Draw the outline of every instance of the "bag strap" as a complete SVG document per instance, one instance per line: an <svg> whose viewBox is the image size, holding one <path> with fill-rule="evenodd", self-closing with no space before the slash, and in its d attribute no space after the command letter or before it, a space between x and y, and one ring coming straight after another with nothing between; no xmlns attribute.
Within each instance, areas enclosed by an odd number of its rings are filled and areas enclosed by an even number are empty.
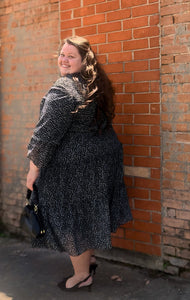
<svg viewBox="0 0 190 300"><path fill-rule="evenodd" d="M36 198L35 196L32 204L34 205L38 205L39 200L38 195L38 190L36 185L34 183L33 186L33 191L35 192L36 196ZM32 190L28 189L27 188L26 198L29 202L32 192Z"/></svg>

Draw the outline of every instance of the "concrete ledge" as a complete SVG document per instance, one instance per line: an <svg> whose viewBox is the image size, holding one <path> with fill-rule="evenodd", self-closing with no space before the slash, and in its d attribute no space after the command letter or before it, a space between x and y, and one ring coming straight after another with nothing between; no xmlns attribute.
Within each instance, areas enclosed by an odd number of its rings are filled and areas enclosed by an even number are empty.
<svg viewBox="0 0 190 300"><path fill-rule="evenodd" d="M101 250L97 250L96 252L96 256L102 258L110 260L117 262L124 263L130 265L146 268L154 270L163 271L164 271L163 261L161 257L153 256L137 252L135 252L118 248L113 248L110 250L104 250L106 251Z"/></svg>

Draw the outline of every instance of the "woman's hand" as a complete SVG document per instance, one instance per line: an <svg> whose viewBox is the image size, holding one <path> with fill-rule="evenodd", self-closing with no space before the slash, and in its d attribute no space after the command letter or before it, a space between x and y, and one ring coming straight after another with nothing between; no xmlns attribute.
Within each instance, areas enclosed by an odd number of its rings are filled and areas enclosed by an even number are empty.
<svg viewBox="0 0 190 300"><path fill-rule="evenodd" d="M39 174L39 168L34 165L32 161L30 161L30 167L29 171L27 175L27 180L26 185L28 189L33 190L33 185L37 178L38 178Z"/></svg>

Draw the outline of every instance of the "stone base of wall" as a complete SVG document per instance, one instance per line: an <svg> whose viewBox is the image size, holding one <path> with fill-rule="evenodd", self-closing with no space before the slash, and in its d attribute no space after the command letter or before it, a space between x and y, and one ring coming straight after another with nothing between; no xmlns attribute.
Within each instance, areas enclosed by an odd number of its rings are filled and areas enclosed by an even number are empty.
<svg viewBox="0 0 190 300"><path fill-rule="evenodd" d="M97 250L96 252L96 256L102 258L110 260L117 262L119 262L130 265L144 268L153 269L151 270L165 271L163 261L161 257L153 256L149 256L149 255L138 252L131 251L118 248L113 248L110 250Z"/></svg>
<svg viewBox="0 0 190 300"><path fill-rule="evenodd" d="M154 256L152 256L138 252L116 248L112 248L111 250L102 251L100 250L96 251L96 256L102 258L113 261L114 262L118 262L126 264L131 266L135 266L152 270L156 271L160 271L169 274L182 277L183 278L190 279L190 273L188 269L181 265L178 265L177 261L168 260L164 260L160 257Z"/></svg>

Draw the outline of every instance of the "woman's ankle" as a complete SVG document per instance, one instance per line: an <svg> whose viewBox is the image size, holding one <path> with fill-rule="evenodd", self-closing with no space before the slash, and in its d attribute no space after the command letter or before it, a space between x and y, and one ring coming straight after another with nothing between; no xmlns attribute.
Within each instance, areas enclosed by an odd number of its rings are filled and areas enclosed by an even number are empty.
<svg viewBox="0 0 190 300"><path fill-rule="evenodd" d="M96 263L96 259L95 255L91 255L90 260L90 262L91 264Z"/></svg>

